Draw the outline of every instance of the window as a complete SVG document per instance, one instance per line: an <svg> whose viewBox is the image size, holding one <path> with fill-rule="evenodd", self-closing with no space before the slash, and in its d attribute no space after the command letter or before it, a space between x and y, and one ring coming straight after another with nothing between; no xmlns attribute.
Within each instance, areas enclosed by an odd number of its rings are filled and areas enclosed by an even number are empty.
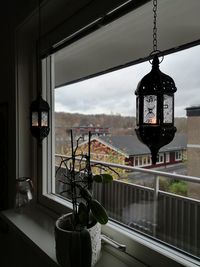
<svg viewBox="0 0 200 267"><path fill-rule="evenodd" d="M175 160L178 161L182 160L182 151L176 151L175 154Z"/></svg>
<svg viewBox="0 0 200 267"><path fill-rule="evenodd" d="M169 163L170 161L170 153L169 152L165 152L164 156L165 154L165 159L166 163Z"/></svg>
<svg viewBox="0 0 200 267"><path fill-rule="evenodd" d="M71 93L70 84L77 83L112 68L119 69L119 66L135 64L138 58L142 59L149 54L150 45L151 41L149 37L149 22L152 10L148 8L149 12L148 17L145 7L129 15L127 20L123 18L115 24L100 28L98 32L84 38L73 43L69 37L71 44L67 46L65 50L60 49L55 43L60 34L65 38L66 34L61 30L65 28L67 33L72 32L72 27L76 24L76 29L84 25L84 16L81 12L70 18L70 24L66 19L67 17L56 19L54 12L41 12L52 14L48 21L45 16L45 43L47 51L52 54L43 59L43 90L46 86L47 90L43 92L52 108L51 133L48 138L43 141L43 159L42 163L35 155L33 164L26 164L32 161L32 156L27 157L30 145L27 113L29 102L24 100L30 92L30 101L33 94L32 85L29 93L27 89L32 82L33 68L31 58L27 56L29 49L32 53L35 35L28 32L28 42L24 42L24 38L18 38L17 47L19 63L23 65L18 70L20 84L18 96L19 120L18 131L19 164L19 173L28 173L34 168L34 175L37 176L38 170L34 167L38 161L43 168L43 175L41 195L41 200L52 209L58 210L58 203L69 205L59 194L55 194L57 187L54 173L55 167L55 151L60 151L62 155L67 153L65 143L69 141L66 136L63 140L59 138L66 135L66 127L53 127L58 121L54 113L55 91L66 84ZM193 196L175 196L178 192L177 185L173 186L177 190L169 194L158 191L159 199L158 203L154 198L152 185L155 174L150 172L135 172L131 169L123 181L124 196L123 201L118 197L118 190L113 190L116 204L110 212L111 216L115 213L115 208L119 208L123 218L126 230L120 232L120 225L115 226L117 237L122 236L123 242L127 242L128 236L132 238L133 233L143 234L143 241L145 236L160 238L164 242L172 245L172 251L176 247L198 256L198 227L199 223L198 204L198 186L192 187ZM178 127L178 132L184 132L184 124L186 120L191 122L191 129L196 130L193 123L193 114L191 120L185 116L185 108L189 106L199 106L198 98L191 97L191 95L198 95L196 88L199 88L198 74L199 64L198 58L199 52L199 46L174 54L165 57L160 69L174 78L177 85L175 117L182 117L183 124ZM162 25L169 27L161 36L162 52L174 47L179 47L183 44L195 41L199 38L199 17L198 8L194 9L194 5L184 0L184 5L181 0L180 8L175 8L178 1L160 1L160 6L164 5L164 13L174 20L168 19L166 24L166 16L161 16ZM137 66L127 77L126 84L128 83L130 103L124 100L124 107L130 104L131 110L131 116L135 113L134 90L140 78L150 70L149 62L140 64L142 68L137 70ZM198 138L194 140L191 133L188 149L188 170L187 174L200 177L198 166L199 157L191 157L199 146ZM131 123L132 117L124 128L128 132L134 133ZM76 100L80 100L84 94L82 90L77 97L69 99L75 106ZM170 229L157 233L157 227L169 225ZM142 254L141 247L133 250L134 245L127 250ZM32 26L32 22L31 26L26 24L26 29L20 32L20 37L27 33L27 28ZM57 29L60 21L66 22L61 29ZM120 152L122 156L127 156L122 145ZM24 75L23 66L26 63L27 75ZM93 92L101 91L102 86L97 90L96 83ZM188 14L183 17L182 6ZM154 222L155 217L159 219L159 226ZM116 115L120 112L118 108L112 112ZM128 92L122 86L123 96ZM131 202L126 203L126 197L131 198ZM156 249L160 248L160 243L155 243ZM165 6L169 7L170 12L165 12ZM53 38L47 36L53 30ZM155 257L148 257L148 259L157 259L158 252ZM103 31L107 32L107 39L103 35ZM56 53L53 47L60 53L60 57ZM169 30L171 22L173 33ZM113 49L106 49L108 44ZM190 225L189 233L185 231ZM188 76L192 78L188 84ZM94 103L99 101L98 95ZM154 243L151 239L149 247ZM130 1L139 3L144 1ZM121 79L117 74L117 81ZM154 203L158 204L158 211ZM68 11L56 14L64 14ZM173 194L173 200L169 197ZM22 80L25 81L21 87ZM179 184L178 189L183 186ZM117 89L114 95L117 96ZM199 136L198 131L195 137ZM182 255L176 258L181 259ZM171 37L176 35L176 39ZM147 162L151 162L150 157ZM121 127L118 132L120 135ZM57 1L63 3L66 1ZM58 138L59 142L54 140ZM161 210L163 216L159 213ZM175 224L177 228L173 229ZM195 0L196 6L198 1ZM183 68L186 64L187 68ZM177 232L177 235L172 234Z"/></svg>
<svg viewBox="0 0 200 267"><path fill-rule="evenodd" d="M134 162L134 166L138 166L138 157L135 157L134 160L135 164Z"/></svg>
<svg viewBox="0 0 200 267"><path fill-rule="evenodd" d="M47 97L51 102L51 132L44 150L48 155L46 159L47 170L43 170L43 195L65 205L69 205L67 198L60 194L63 189L54 173L62 157L70 156L70 136L68 130L72 128L76 137L84 136L82 140L86 141L88 131L93 131L93 137L98 139L98 145L95 140L92 155L99 160L105 160L114 164L123 165L130 157L134 158L134 166L146 166L151 164L151 156L146 156L149 151L139 142L134 134L135 120L135 107L133 91L139 81L150 69L149 61L110 71L94 74L91 66L84 68L85 66L79 66L79 53L83 47L78 42L70 46L63 48L43 59L43 69L47 84ZM190 239L198 229L198 223L195 216L188 216L189 223L194 231L190 237L190 230L186 233L188 238L187 246L184 245L184 237L181 233L185 231L185 222L177 220L185 215L185 209L180 217L178 206L191 205L188 198L193 198L192 204L196 205L194 209L199 205L199 200L195 198L196 188L194 194L190 195L189 185L186 185L186 195L180 194L182 185L175 184L176 176L173 167L171 171L174 184L170 187L172 191L164 193L158 190L159 202L155 197L153 185L156 174L148 169L135 172L131 165L126 164L126 168L129 167L129 173L122 166L120 173L120 182L116 179L108 190L110 197L96 187L94 189L99 198L102 199L101 192L107 200L104 204L112 220L121 224L129 230L154 239L158 239L165 244L171 245L190 254L197 256L197 247L193 246L199 241ZM191 63L188 53L198 54L200 50L199 46L194 48L166 56L161 69L170 75L170 71L173 65L174 80L178 83L180 75L182 80L184 76L179 70L183 59L185 63L188 59L190 65L195 62L194 73L199 63L197 59ZM187 134L185 124L186 120L185 113L186 106L182 106L183 100L187 99L187 105L193 105L197 103L195 98L188 98L188 86L178 91L176 97L175 115L177 122L182 124L176 135L179 141L183 139L182 133ZM159 152L158 163L170 162L170 156L169 152ZM171 230L176 224L180 230L180 235L174 236ZM174 160L179 160L183 156L176 151ZM177 205L172 205L175 197L177 198ZM181 171L186 169L186 165L182 164ZM84 37L85 45L88 38ZM125 199L124 192L128 192ZM91 76L87 72L91 70Z"/></svg>
<svg viewBox="0 0 200 267"><path fill-rule="evenodd" d="M50 144L51 150L55 151L51 160L52 164L52 174L55 170L60 161L60 155L65 156L70 156L70 138L68 130L72 128L76 137L83 135L83 140L86 140L87 133L92 129L93 133L94 143L92 154L95 160L101 160L122 165L126 162L126 153L134 154L135 145L131 151L131 146L133 142L139 142L133 134L134 130L134 118L131 117L132 111L132 93L129 89L129 82L126 86L126 81L135 74L141 72L141 77L146 71L146 65L149 63L141 63L141 64L110 72L64 86L52 88L51 92L52 106L55 108L52 111L52 138ZM127 227L151 237L155 236L155 224L159 224L166 225L161 216L155 223L155 217L148 211L154 208L152 200L153 192L150 190L154 175L148 174L139 175L132 172L127 172L122 168L121 174L124 188L136 197L140 184L145 185L148 189L145 196L142 192L144 190L142 187L137 202L129 199L127 205L120 204L120 214L118 213L119 209L114 203L110 206L108 202L103 203L109 212L110 218L121 223ZM174 242L162 237L161 238L160 227L156 237L169 244L177 246L177 248L184 249L188 252L196 255L192 245L188 244L188 249L184 248L182 239L178 239ZM60 194L63 189L58 178L54 176L50 183L51 192L57 197L63 199ZM145 166L149 165L151 161L150 156L139 155L134 157L134 166ZM111 186L112 196L121 199L123 189L116 185L119 181L115 180ZM170 152L160 152L157 163L160 164L170 161ZM182 151L175 151L175 160L178 161L182 159ZM54 55L46 59L46 62L53 62L57 56L56 52ZM179 185L175 185L170 187L173 193L180 194L177 189L173 189ZM176 114L183 114L184 110L176 107ZM166 195L168 204L172 203L169 195ZM96 132L101 128L101 135L96 136ZM98 197L101 199L101 194L95 187L96 194L100 194ZM189 223L194 224L194 229L197 229L195 220ZM159 206L159 209L164 210L166 207ZM128 146L125 145L125 141L129 140ZM187 168L184 164L181 168ZM184 196L180 197L185 201ZM136 203L141 203L141 207ZM123 91L120 89L124 86ZM180 136L178 132L177 138ZM125 135L125 139L121 138Z"/></svg>
<svg viewBox="0 0 200 267"><path fill-rule="evenodd" d="M139 158L139 166L142 166L143 164L143 159L141 155Z"/></svg>
<svg viewBox="0 0 200 267"><path fill-rule="evenodd" d="M150 156L146 156L142 155L143 156L136 156L134 159L134 164L135 162L134 166L138 166L142 167L143 166L147 166L151 164L151 160Z"/></svg>
<svg viewBox="0 0 200 267"><path fill-rule="evenodd" d="M148 165L151 165L152 164L151 159L150 155L149 157L148 155Z"/></svg>
<svg viewBox="0 0 200 267"><path fill-rule="evenodd" d="M158 155L158 159L156 163L159 164L164 163L164 154L163 153L159 153Z"/></svg>
<svg viewBox="0 0 200 267"><path fill-rule="evenodd" d="M138 142L134 135L130 136L134 131L134 119L129 120L132 113L131 94L129 90L129 84L122 92L121 90L129 76L133 77L135 72L142 71L146 63L143 63L138 65L111 72L78 82L64 86L52 89L52 105L56 108L52 112L52 124L55 127L53 131L52 140L53 147L52 151L55 151L55 158L51 161L56 163L53 166L53 173L60 160L60 154L66 156L70 156L70 138L68 130L71 128L77 132L77 137L83 136L84 141L88 131L92 129L93 131L94 144L92 154L95 160L102 160L123 165L126 160L126 154L131 148L131 142ZM119 207L115 206L114 201L111 207L109 202L103 203L110 213L110 218L118 221L130 229L137 231L152 237L156 230L154 229L155 221L153 214L148 212L149 209L154 209L151 200L153 196L151 192L147 190L148 194L143 196L143 189L141 188L139 203L143 206L141 210L136 202L131 200L124 206L120 203L120 210L123 212L118 213ZM138 186L141 184L151 188L150 184L153 178L149 172L148 176L148 180L144 174L141 176L132 172L127 172L122 170L119 175L129 183L123 182L123 187L127 187L128 192L136 196L138 191ZM134 157L134 166L147 166L150 162L150 156L141 155ZM58 181L58 176L50 182L53 184L52 189L52 193L59 197L60 192L63 190L62 185ZM170 152L160 152L157 163L161 164L170 160ZM123 189L117 186L115 190L116 179L111 187L112 195L120 199ZM161 238L161 240L170 244L175 245L179 248L183 249L181 240L176 239L176 243L169 241L165 238ZM181 151L175 151L175 161L181 160L182 156ZM195 254L195 250L188 243L188 248L187 252ZM102 136L96 136L97 130L101 128ZM129 140L129 146L125 146L124 140ZM161 222L162 217L156 223L165 224L165 221ZM101 199L101 194L97 188L96 194L100 194L98 197ZM161 234L159 229L157 235L160 239ZM132 150L129 154L134 154L134 145ZM167 196L169 206L171 199ZM174 188L179 185L174 185L169 188ZM159 206L160 210L166 208ZM196 227L195 221L191 222ZM114 99L117 91L117 99ZM173 192L179 194L178 190ZM179 189L169 189L173 191ZM123 76L125 80L121 80ZM125 135L125 139L121 138Z"/></svg>

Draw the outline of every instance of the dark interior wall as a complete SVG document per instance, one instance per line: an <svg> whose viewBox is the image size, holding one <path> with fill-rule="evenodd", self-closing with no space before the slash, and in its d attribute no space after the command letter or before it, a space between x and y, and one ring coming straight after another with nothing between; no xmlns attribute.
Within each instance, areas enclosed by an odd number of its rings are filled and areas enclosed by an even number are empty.
<svg viewBox="0 0 200 267"><path fill-rule="evenodd" d="M1 82L1 90L0 105L5 102L8 111L5 118L8 123L8 133L4 144L7 148L7 152L5 152L7 167L3 178L5 181L3 191L7 193L8 196L3 208L10 206L12 206L15 187L16 169L16 158L19 153L16 147L17 141L17 125L20 123L17 121L16 106L16 89L15 62L16 57L15 44L15 28L37 5L37 1L27 0L20 0L12 1L10 0L5 3L5 9L1 12L5 14L0 19L2 40L0 43L0 47L2 52L1 63L3 70L0 74ZM81 1L67 0L49 0L53 8L47 11L50 12L46 17L44 34L53 36L51 41L59 40L63 35L59 35L63 28L66 29L65 34L69 34L82 26L85 26L90 21L125 1L115 0L103 1L99 0L93 1L79 0ZM0 229L0 249L3 256L0 260L0 265L5 266L52 266L46 263L43 257L39 257L32 247L27 245L25 241L19 236L17 232L11 229L1 232L1 226ZM64 6L57 11L55 10L54 3L62 2ZM21 70L22 80L24 75L27 80L26 70L24 74ZM91 2L91 5L89 5L84 8L84 4L88 4L85 2ZM30 63L28 58L28 63L32 66L31 57L30 58ZM31 99L24 99L24 102L31 101ZM57 34L58 25L61 31ZM26 67L32 69L28 64ZM23 98L24 94L21 94L21 98ZM28 86L25 90L29 90ZM23 136L21 138L23 142Z"/></svg>
<svg viewBox="0 0 200 267"><path fill-rule="evenodd" d="M2 195L1 200L0 209L5 209L12 206L14 202L15 180L17 175L16 170L16 158L19 152L16 147L17 141L17 126L18 124L16 110L16 70L15 65L16 61L15 38L15 29L33 10L38 3L38 1L26 0L19 0L13 1L9 0L4 2L1 6L1 14L0 18L1 30L1 40L0 44L1 54L1 70L0 74L1 84L0 109L0 117L2 113L4 115L3 121L7 122L4 127L7 127L6 131L0 130L0 139L3 135L4 140L0 144L1 157L0 158L0 164L5 166L0 171L0 195ZM39 257L18 235L15 231L2 231L2 227L0 227L0 247L2 258L0 261L0 265L7 266L30 266L50 266L49 264L45 264L43 257ZM81 24L87 23L88 18L92 19L94 17L93 10L101 14L103 7L102 1L95 1L97 6L91 6L85 14L83 9L81 14L77 11L83 7L83 3L88 2L83 0L76 2L76 6L74 8L74 3L75 1L71 0L70 1L64 0L63 3L66 7L67 13L65 18L65 9L63 9L62 14L58 13L54 20L50 18L54 11L48 11L51 13L46 22L46 28L47 32L52 30L56 33L56 28L61 22L60 17L65 20L70 17L70 32L74 29L73 25L80 28ZM105 7L110 8L111 3L114 5L124 1L105 1ZM54 4L58 2L57 0L49 0L52 4L52 9ZM1 106L7 108L1 112ZM0 120L0 124L2 124L2 120ZM53 20L55 23L51 24Z"/></svg>
<svg viewBox="0 0 200 267"><path fill-rule="evenodd" d="M16 57L15 50L15 30L34 9L38 6L39 2L44 2L44 7L48 2L48 7L41 16L44 18L43 25L43 33L45 37L51 35L52 37L52 43L60 39L64 36L59 34L65 29L64 34L69 34L83 26L103 14L127 1L124 0L112 0L108 1L92 0L82 0L78 1L68 0L59 0L60 9L57 8L58 1L54 0L43 1L41 0L9 0L3 2L1 5L1 14L0 18L1 30L1 40L0 44L1 54L1 70L0 74L1 84L1 88L0 105L6 106L7 111L3 113L5 117L4 120L7 121L5 139L3 143L5 148L0 148L4 153L3 157L6 163L4 167L4 173L1 173L1 179L0 190L3 191L8 197L5 201L5 194L3 208L12 206L13 202L13 198L10 196L14 196L16 172L16 156L18 152L16 148L16 127L17 123L16 108L16 96L15 87L16 89L15 62ZM48 47L49 43L46 44Z"/></svg>
<svg viewBox="0 0 200 267"><path fill-rule="evenodd" d="M13 201L16 173L16 116L15 101L16 97L15 92L15 29L34 8L37 4L38 0L31 0L27 1L23 0L18 0L14 1L9 0L1 3L0 19L1 31L1 39L0 43L1 57L1 65L0 78L1 82L0 109L1 118L0 123L6 122L3 129L0 129L0 137L4 136L3 140L0 144L1 157L0 162L0 193L2 197L0 200L0 209L4 209L13 205Z"/></svg>
<svg viewBox="0 0 200 267"><path fill-rule="evenodd" d="M69 35L118 6L127 1L123 0L82 0L78 1L68 0L62 0L58 1L54 0L9 0L3 2L1 5L1 14L0 18L1 30L1 40L0 44L1 54L1 73L0 71L1 86L0 107L3 118L2 122L6 122L4 132L0 132L0 136L4 136L4 140L0 144L0 149L4 163L1 162L1 166L0 171L1 175L0 192L4 192L4 203L1 207L5 208L13 205L15 185L15 181L17 174L16 158L19 152L17 146L17 126L19 124L16 112L16 84L17 80L16 71L16 56L17 58L15 43L16 28L23 24L23 21L38 7L39 1L42 5L41 15L42 21L42 35L46 49L56 42ZM143 4L144 0L140 1L138 0L134 3ZM23 94L19 97L26 98ZM28 102L34 99L27 99Z"/></svg>
<svg viewBox="0 0 200 267"><path fill-rule="evenodd" d="M9 131L10 136L8 153L9 157L8 162L13 162L13 168L9 170L8 178L9 184L9 195L13 197L14 183L14 179L18 176L27 176L34 177L35 181L38 176L37 169L37 156L35 156L37 148L32 144L33 143L29 130L29 122L28 118L30 102L36 98L36 81L37 75L36 64L36 50L38 34L38 14L34 10L38 5L39 1L35 0L27 1L21 0L19 1L15 0L12 12L9 16L11 19L7 19L10 25L10 31L8 32L10 40L9 45L5 48L9 57L11 72L8 68L4 79L9 79L10 85L8 101L10 101L9 106L10 115L9 124L10 122ZM41 36L45 49L47 49L63 38L73 33L126 1L124 0L112 0L108 1L92 0L82 0L78 1L68 0L46 0L42 2L40 10L41 16ZM17 96L18 98L18 113L15 113ZM19 161L16 162L15 154L19 156ZM142 4L144 1L137 1L133 2ZM9 14L10 7L8 3L7 8ZM9 197L9 202L11 203L11 197ZM30 168L34 168L33 172ZM11 78L8 77L11 73ZM14 38L16 35L16 41ZM16 94L17 87L17 95Z"/></svg>
<svg viewBox="0 0 200 267"><path fill-rule="evenodd" d="M3 199L0 199L0 208L3 209L12 204L9 202L8 195L12 194L13 188L8 186L9 182L9 177L15 176L15 139L14 130L15 126L14 109L14 102L15 96L13 88L14 84L14 78L13 74L14 70L13 59L13 46L12 23L12 17L9 11L9 7L7 2L5 1L1 7L1 14L0 18L1 30L1 40L0 44L1 54L1 69L0 73L1 87L0 103L1 115L1 124L5 120L4 128L1 127L0 132L0 137L5 139L0 142L1 159L0 166L1 179L0 186L0 193ZM12 164L13 168L8 168L9 161Z"/></svg>

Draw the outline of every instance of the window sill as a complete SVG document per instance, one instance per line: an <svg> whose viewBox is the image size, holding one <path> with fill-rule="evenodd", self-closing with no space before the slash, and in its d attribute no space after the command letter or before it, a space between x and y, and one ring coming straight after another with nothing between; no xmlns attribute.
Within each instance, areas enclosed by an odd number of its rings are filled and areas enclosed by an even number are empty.
<svg viewBox="0 0 200 267"><path fill-rule="evenodd" d="M44 212L43 208L39 207L35 207L31 206L31 209L26 208L21 212L17 212L14 210L8 210L0 212L0 218L8 227L8 229L12 229L21 238L27 243L28 243L31 249L36 249L36 252L42 254L42 257L46 257L49 262L49 266L59 266L57 263L55 252L54 227L56 217L51 214L51 216L48 212ZM136 266L140 267L144 265L142 265L134 259L128 259L124 260L115 255L115 251L111 248L108 245L102 246L102 254L101 258L95 267L104 267L108 266L123 267L131 267Z"/></svg>
<svg viewBox="0 0 200 267"><path fill-rule="evenodd" d="M95 267L105 267L109 266L122 267L143 267L147 265L141 263L129 255L134 253L137 258L148 263L148 266L158 266L158 261L161 266L182 266L195 267L200 266L198 262L190 259L189 257L183 257L183 255L158 243L151 240L133 232L129 233L128 228L124 232L124 228L111 222L102 228L104 233L117 241L127 245L127 253L123 253L108 245L102 245L102 255L100 260ZM56 218L55 214L51 213L45 209L39 206L35 207L31 206L31 209L27 208L22 211L24 212L17 212L14 210L8 210L0 212L0 218L2 222L8 226L8 229L12 229L21 239L28 243L31 249L33 249L49 262L48 266L58 267L55 252L54 227Z"/></svg>
<svg viewBox="0 0 200 267"><path fill-rule="evenodd" d="M166 267L170 266L177 267L183 266L192 267L200 267L199 261L178 251L154 240L144 236L140 234L130 230L111 221L107 225L103 226L102 230L104 234L115 240L124 244L126 244L127 249L126 250L127 254L134 254L135 257L140 260L140 259L144 262L145 266L157 267L159 262L159 266Z"/></svg>

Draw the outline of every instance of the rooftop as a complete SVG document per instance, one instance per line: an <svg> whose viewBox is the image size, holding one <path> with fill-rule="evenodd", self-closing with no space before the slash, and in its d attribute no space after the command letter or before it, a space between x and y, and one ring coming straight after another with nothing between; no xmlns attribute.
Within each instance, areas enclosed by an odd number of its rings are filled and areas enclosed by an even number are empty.
<svg viewBox="0 0 200 267"><path fill-rule="evenodd" d="M106 145L108 145L113 149L119 151L117 152L121 151L123 154L127 154L128 156L135 155L145 154L149 154L149 150L147 146L141 143L138 139L136 135L125 135L121 136L105 136L97 138L93 138L98 140ZM160 152L174 151L175 150L186 149L187 145L187 138L186 134L178 133L177 133L174 138L172 142L165 146L160 149Z"/></svg>

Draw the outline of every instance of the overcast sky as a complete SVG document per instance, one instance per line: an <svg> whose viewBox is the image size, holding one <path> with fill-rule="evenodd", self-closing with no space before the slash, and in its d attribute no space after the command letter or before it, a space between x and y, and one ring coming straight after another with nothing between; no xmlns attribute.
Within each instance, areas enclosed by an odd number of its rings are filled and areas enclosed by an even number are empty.
<svg viewBox="0 0 200 267"><path fill-rule="evenodd" d="M135 106L136 98L134 93L138 83L144 75L145 75L152 69L148 61L140 64L107 74L103 75L71 85L65 86L55 90L55 110L73 113L94 114L120 114L123 116L135 116ZM160 70L173 78L175 82L177 89L175 96L175 116L186 116L185 108L191 106L200 106L200 45L192 48L166 56L160 66Z"/></svg>

